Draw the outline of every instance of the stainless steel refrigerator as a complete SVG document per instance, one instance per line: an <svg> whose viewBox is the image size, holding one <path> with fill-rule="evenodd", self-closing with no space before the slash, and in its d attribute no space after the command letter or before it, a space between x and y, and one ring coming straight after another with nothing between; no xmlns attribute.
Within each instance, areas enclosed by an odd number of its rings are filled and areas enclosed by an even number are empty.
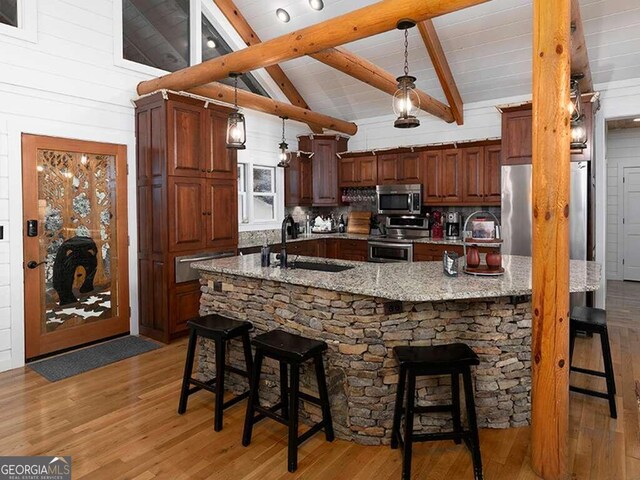
<svg viewBox="0 0 640 480"><path fill-rule="evenodd" d="M501 219L503 243L503 252L507 254L531 256L532 250L532 165L502 166L502 202ZM570 259L587 260L587 234L589 226L588 213L589 171L587 162L571 162L570 223ZM571 299L572 305L584 305L586 301L586 294L572 294Z"/></svg>

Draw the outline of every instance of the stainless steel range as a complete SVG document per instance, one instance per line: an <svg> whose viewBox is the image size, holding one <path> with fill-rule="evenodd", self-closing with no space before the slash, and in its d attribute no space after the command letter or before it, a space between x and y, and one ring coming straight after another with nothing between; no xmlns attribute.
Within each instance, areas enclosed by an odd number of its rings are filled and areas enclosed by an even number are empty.
<svg viewBox="0 0 640 480"><path fill-rule="evenodd" d="M427 217L405 215L407 216L388 216L385 223L386 235L371 237L368 242L368 260L371 262L413 262L413 241L422 238L428 238L430 234L429 229L429 221Z"/></svg>

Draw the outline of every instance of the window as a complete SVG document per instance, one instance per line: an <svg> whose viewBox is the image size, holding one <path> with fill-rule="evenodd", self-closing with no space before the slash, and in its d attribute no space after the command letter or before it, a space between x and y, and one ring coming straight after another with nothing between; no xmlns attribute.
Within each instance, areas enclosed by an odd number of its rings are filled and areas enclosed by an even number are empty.
<svg viewBox="0 0 640 480"><path fill-rule="evenodd" d="M0 23L14 27L18 27L18 0L0 0Z"/></svg>
<svg viewBox="0 0 640 480"><path fill-rule="evenodd" d="M37 42L37 20L38 14L37 9L36 0L0 0L0 35L5 35L33 42Z"/></svg>
<svg viewBox="0 0 640 480"><path fill-rule="evenodd" d="M276 219L275 210L275 177L276 169L273 167L259 166L253 166L253 217L254 221L273 221Z"/></svg>
<svg viewBox="0 0 640 480"><path fill-rule="evenodd" d="M122 0L122 53L124 59L163 70L172 72L190 66L190 33L189 29L190 15L190 0Z"/></svg>
<svg viewBox="0 0 640 480"><path fill-rule="evenodd" d="M202 38L202 61L208 60L231 53L233 50L218 32L208 18L203 13L202 18L201 34ZM269 96L262 86L258 82L254 76L250 73L246 73L239 77L238 87L251 92L267 97ZM228 78L220 81L229 85L233 85L233 79Z"/></svg>
<svg viewBox="0 0 640 480"><path fill-rule="evenodd" d="M254 228L265 228L265 224L271 224L276 228L278 220L283 214L283 205L278 205L277 199L278 193L278 183L283 181L283 177L278 175L278 169L272 166L238 162L238 213L239 225L246 230L250 230Z"/></svg>
<svg viewBox="0 0 640 480"><path fill-rule="evenodd" d="M245 224L249 223L248 206L247 179L246 173L247 169L247 165L239 163L237 166L238 172L238 220L240 224Z"/></svg>

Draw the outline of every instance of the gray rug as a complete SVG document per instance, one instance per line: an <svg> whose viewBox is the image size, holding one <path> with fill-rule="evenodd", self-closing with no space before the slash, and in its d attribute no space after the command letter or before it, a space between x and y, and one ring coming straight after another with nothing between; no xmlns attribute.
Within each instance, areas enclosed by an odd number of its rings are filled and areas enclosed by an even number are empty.
<svg viewBox="0 0 640 480"><path fill-rule="evenodd" d="M50 381L54 382L128 358L159 348L160 344L134 336L126 336L99 344L28 364L29 367Z"/></svg>

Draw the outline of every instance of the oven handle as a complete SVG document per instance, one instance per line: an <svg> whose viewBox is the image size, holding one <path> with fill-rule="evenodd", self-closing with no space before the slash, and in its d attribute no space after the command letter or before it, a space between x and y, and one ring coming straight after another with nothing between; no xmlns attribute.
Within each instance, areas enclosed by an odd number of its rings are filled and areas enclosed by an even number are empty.
<svg viewBox="0 0 640 480"><path fill-rule="evenodd" d="M409 250L413 250L413 244L411 243L403 243L381 242L377 242L373 241L375 242L368 242L369 247L384 247L401 248Z"/></svg>

